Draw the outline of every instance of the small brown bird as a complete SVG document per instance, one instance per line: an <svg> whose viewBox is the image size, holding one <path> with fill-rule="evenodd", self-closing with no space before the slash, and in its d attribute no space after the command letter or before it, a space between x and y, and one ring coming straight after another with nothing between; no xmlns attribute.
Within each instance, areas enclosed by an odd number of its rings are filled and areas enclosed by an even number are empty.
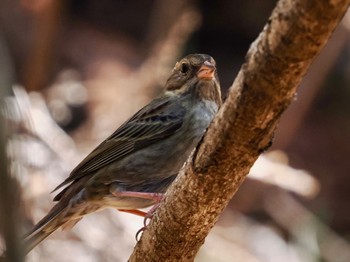
<svg viewBox="0 0 350 262"><path fill-rule="evenodd" d="M153 205L159 202L167 188L173 181L184 163L205 132L221 104L221 96L215 61L211 56L203 54L193 54L187 56L177 63L165 85L164 93L140 110L122 125L110 136L93 150L71 173L69 177L53 190L63 189L53 200L58 202L43 219L39 221L25 237L25 251L28 252L56 230L61 227L66 228L72 227L85 215L107 207L111 207L122 211L144 216L147 214L137 209Z"/></svg>

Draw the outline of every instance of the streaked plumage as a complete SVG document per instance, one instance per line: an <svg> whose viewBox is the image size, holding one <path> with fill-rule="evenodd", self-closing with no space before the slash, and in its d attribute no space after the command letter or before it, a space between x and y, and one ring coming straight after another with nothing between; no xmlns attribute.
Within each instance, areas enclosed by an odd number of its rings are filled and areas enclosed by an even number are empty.
<svg viewBox="0 0 350 262"><path fill-rule="evenodd" d="M69 177L53 191L64 188L54 199L57 203L51 210L26 236L26 251L28 252L53 232L60 227L71 227L81 219L84 215L106 207L111 207L124 210L133 210L146 207L155 203L154 199L140 197L136 194L132 196L121 196L124 192L159 193L164 193L173 180L193 149L197 145L221 104L220 88L215 67L215 61L210 56L202 54L194 54L184 58L176 64L165 86L164 94L147 105L139 111L121 126L85 158L71 173Z"/></svg>

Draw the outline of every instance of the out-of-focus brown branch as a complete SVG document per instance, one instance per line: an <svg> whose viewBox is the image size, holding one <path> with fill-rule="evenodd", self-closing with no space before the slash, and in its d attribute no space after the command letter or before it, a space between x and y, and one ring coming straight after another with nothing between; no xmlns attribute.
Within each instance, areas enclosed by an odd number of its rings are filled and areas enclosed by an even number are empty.
<svg viewBox="0 0 350 262"><path fill-rule="evenodd" d="M189 6L193 5L192 1L177 0L173 0L167 1L158 0L154 2L152 14L149 24L149 30L148 28L147 38L145 42L145 48L149 50L154 46L154 43L161 41L166 38L169 31L174 25L183 12L187 9L192 8Z"/></svg>
<svg viewBox="0 0 350 262"><path fill-rule="evenodd" d="M62 17L62 12L65 1L23 1L22 4L35 13L35 33L30 54L25 69L24 84L27 90L31 91L43 89L51 73L52 67L52 63L55 52L54 48L58 37L58 32Z"/></svg>
<svg viewBox="0 0 350 262"><path fill-rule="evenodd" d="M330 36L349 6L350 0L330 0L326 1L310 0L280 0L263 31L248 52L246 60L229 92L228 98L210 127L203 141L192 158L187 163L174 184L169 190L165 199L138 243L129 261L192 261L207 235L217 220L220 214L239 187L259 154L269 146L279 117L288 106L295 96L296 89L316 55L322 50Z"/></svg>
<svg viewBox="0 0 350 262"><path fill-rule="evenodd" d="M20 191L16 179L10 175L10 170L8 162L8 158L6 152L7 139L9 130L6 120L4 116L4 112L12 110L14 108L4 108L7 106L11 106L6 104L4 98L10 94L12 77L12 73L9 56L6 48L1 39L0 40L0 57L2 57L2 61L0 63L0 84L1 82L0 91L0 234L3 238L6 248L6 257L2 257L2 250L0 250L0 261L8 261L19 262L23 261L23 255L19 246L19 216L19 201Z"/></svg>
<svg viewBox="0 0 350 262"><path fill-rule="evenodd" d="M0 232L3 236L6 247L6 258L0 258L0 260L18 262L23 261L23 255L18 245L19 241L19 234L18 230L19 220L19 216L17 211L19 191L18 187L14 178L10 176L9 170L7 162L8 160L5 149L6 147L6 143L4 125L4 119L0 114L0 182L1 180L0 187Z"/></svg>

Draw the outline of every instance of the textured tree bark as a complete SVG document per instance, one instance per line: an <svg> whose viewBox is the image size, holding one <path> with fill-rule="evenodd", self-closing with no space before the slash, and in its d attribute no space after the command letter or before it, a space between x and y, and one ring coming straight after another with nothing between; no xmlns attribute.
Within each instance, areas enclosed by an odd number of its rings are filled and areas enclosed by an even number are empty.
<svg viewBox="0 0 350 262"><path fill-rule="evenodd" d="M210 127L199 147L180 173L177 179L168 191L165 199L134 249L129 261L192 261L208 233L229 201L237 190L257 158L271 143L279 117L295 97L298 86L315 56L321 51L350 4L350 0L280 0L262 32L249 49L245 62L229 91L228 97Z"/></svg>

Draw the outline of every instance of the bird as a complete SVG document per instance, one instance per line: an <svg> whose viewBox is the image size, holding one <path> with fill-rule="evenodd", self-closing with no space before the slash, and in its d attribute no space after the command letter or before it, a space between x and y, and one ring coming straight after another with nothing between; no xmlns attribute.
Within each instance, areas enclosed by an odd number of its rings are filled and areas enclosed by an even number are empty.
<svg viewBox="0 0 350 262"><path fill-rule="evenodd" d="M24 237L24 250L26 254L59 228L68 229L72 227L87 214L106 208L112 208L137 215L147 217L148 213L138 210L159 203L167 189L174 180L189 156L200 141L218 110L222 104L220 86L215 60L208 54L190 54L176 63L166 83L162 94L137 112L100 144L77 165L66 179L52 191L62 190L53 198L56 203L52 208Z"/></svg>

